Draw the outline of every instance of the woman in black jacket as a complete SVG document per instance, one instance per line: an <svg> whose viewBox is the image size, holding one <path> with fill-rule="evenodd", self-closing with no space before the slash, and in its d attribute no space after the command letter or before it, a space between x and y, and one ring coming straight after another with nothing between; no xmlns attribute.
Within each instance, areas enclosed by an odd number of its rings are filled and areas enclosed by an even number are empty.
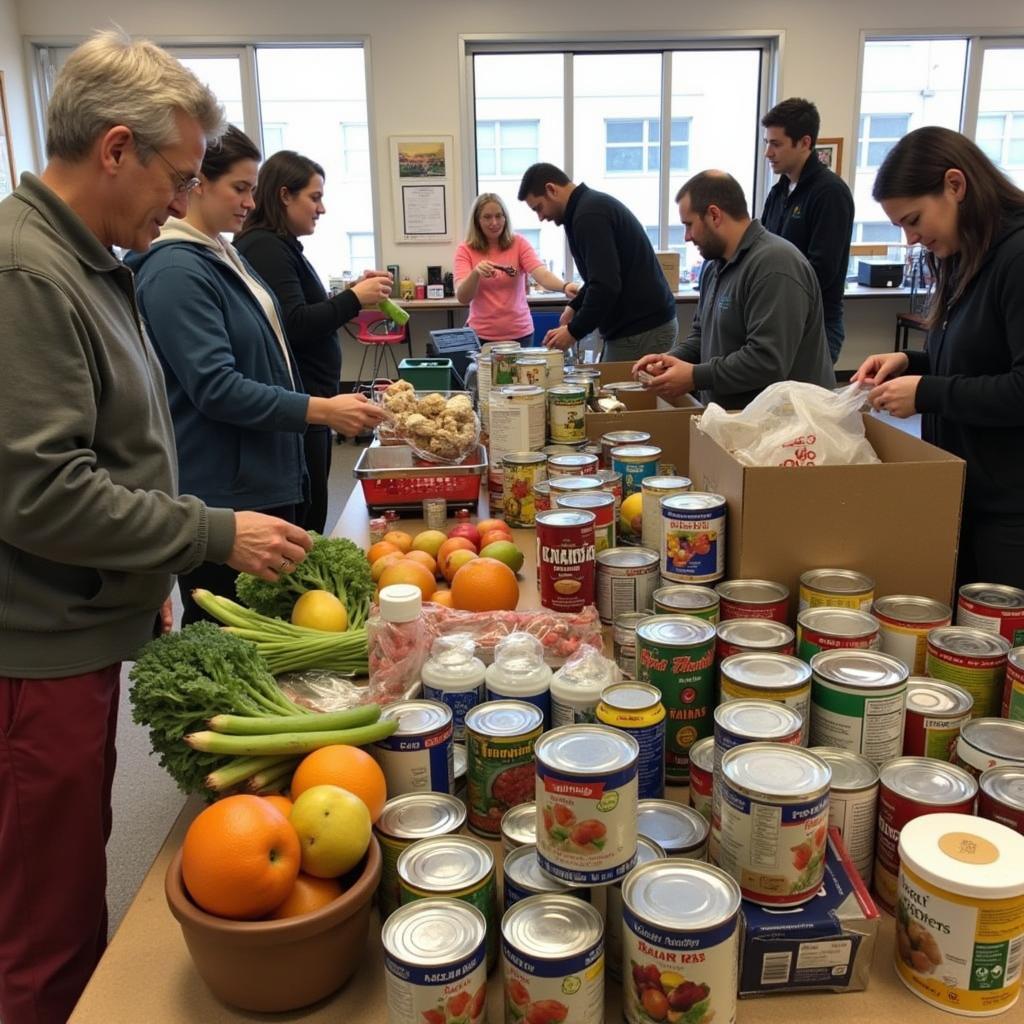
<svg viewBox="0 0 1024 1024"><path fill-rule="evenodd" d="M928 126L908 134L892 149L879 170L873 192L892 222L904 228L908 242L925 246L935 279L935 292L928 314L925 352L877 354L866 359L852 379L874 385L869 397L873 406L900 418L922 412L922 437L965 459L967 468L956 585L977 581L1024 586L1024 356L1024 193L1010 182L971 140L954 131Z"/></svg>
<svg viewBox="0 0 1024 1024"><path fill-rule="evenodd" d="M329 298L316 271L305 257L299 237L312 234L323 212L324 170L318 163L287 149L274 154L260 167L255 197L255 207L234 244L273 291L282 310L286 334L297 363L304 389L312 396L331 397L340 393L341 349L338 328L358 315L361 308L374 306L391 293L391 278L386 272L369 271L348 290ZM300 512L300 524L309 530L324 531L327 513L327 484L331 460L331 430L327 427L310 427L305 434L305 457L310 480L310 500Z"/></svg>

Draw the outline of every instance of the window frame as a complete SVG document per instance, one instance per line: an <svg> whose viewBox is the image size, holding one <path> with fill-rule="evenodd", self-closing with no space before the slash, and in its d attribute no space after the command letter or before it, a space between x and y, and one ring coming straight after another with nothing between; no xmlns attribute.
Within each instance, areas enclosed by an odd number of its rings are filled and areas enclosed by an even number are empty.
<svg viewBox="0 0 1024 1024"><path fill-rule="evenodd" d="M502 140L502 135L505 125L531 126L537 129L538 135L538 144L533 147L539 158L539 133L540 121L536 118L517 118L489 118L482 121L475 121L472 135L474 156L479 147L476 137L476 133L480 124L488 124L493 126L494 134L494 143L492 147L495 159L495 169L493 174L486 175L487 178L505 178L520 172L504 172L501 158L504 149L520 149L528 147L505 145Z"/></svg>
<svg viewBox="0 0 1024 1024"><path fill-rule="evenodd" d="M881 165L882 160L875 164L870 161L870 147L873 142L891 142L893 147L903 135L889 136L874 136L870 134L871 118L894 117L905 118L907 127L903 134L907 133L912 116L912 112L874 112L866 113L862 112L859 118L854 168L858 170L877 170ZM866 121L869 127L867 133L862 135L863 127Z"/></svg>
<svg viewBox="0 0 1024 1024"><path fill-rule="evenodd" d="M604 121L605 131L605 173L610 176L618 177L660 174L662 144L660 137L655 143L650 140L651 125L660 123L658 118L640 117L605 117ZM691 140L689 136L689 127L693 121L691 117L670 117L669 147L670 172L685 173L689 171L689 159ZM628 169L618 170L608 166L609 150L635 149L640 148L642 165L639 170ZM631 124L639 123L641 127L641 138L639 142L610 142L607 137L608 127L613 124ZM687 126L687 139L682 142L674 142L671 138L671 130L677 122ZM681 168L674 168L670 165L673 147L682 151L685 157L685 166ZM652 151L658 154L658 167L650 167Z"/></svg>

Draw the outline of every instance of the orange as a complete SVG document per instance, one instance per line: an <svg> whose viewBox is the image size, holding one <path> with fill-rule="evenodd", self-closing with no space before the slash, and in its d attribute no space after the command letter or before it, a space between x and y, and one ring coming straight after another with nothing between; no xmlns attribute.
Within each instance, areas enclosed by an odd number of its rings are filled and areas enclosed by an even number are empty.
<svg viewBox="0 0 1024 1024"><path fill-rule="evenodd" d="M323 747L307 755L298 765L292 779L291 796L293 801L307 790L315 786L327 784L340 787L359 797L366 806L373 822L377 820L387 799L386 783L383 771L371 755L361 748L349 745L336 744Z"/></svg>
<svg viewBox="0 0 1024 1024"><path fill-rule="evenodd" d="M464 537L453 537L445 541L440 547L436 556L437 564L443 566L449 554L460 549L471 551L472 553L476 554L478 549L471 541Z"/></svg>
<svg viewBox="0 0 1024 1024"><path fill-rule="evenodd" d="M447 590L438 590L432 595L431 600L433 603L447 607L454 607L452 603L452 595L451 590L445 589Z"/></svg>
<svg viewBox="0 0 1024 1024"><path fill-rule="evenodd" d="M452 578L451 583L453 606L458 609L470 611L510 610L516 609L519 598L519 587L515 575L509 567L496 559L479 557L468 562L459 569Z"/></svg>
<svg viewBox="0 0 1024 1024"><path fill-rule="evenodd" d="M300 872L291 891L283 902L269 915L270 919L280 919L298 916L310 913L323 907L334 901L344 891L339 881L335 878L323 879Z"/></svg>
<svg viewBox="0 0 1024 1024"><path fill-rule="evenodd" d="M404 558L415 561L423 565L430 571L432 575L437 575L437 564L434 558L427 552L420 550L411 550Z"/></svg>
<svg viewBox="0 0 1024 1024"><path fill-rule="evenodd" d="M503 529L501 530L491 530L481 536L480 551L491 544L496 542L505 541L513 541L511 530Z"/></svg>
<svg viewBox="0 0 1024 1024"><path fill-rule="evenodd" d="M263 798L253 795L235 795L216 802L202 811L190 825L183 843L182 872L185 887L197 905L209 913L232 919L248 920L262 917L282 903L292 889L299 872L301 853L298 835L286 817Z"/></svg>
<svg viewBox="0 0 1024 1024"><path fill-rule="evenodd" d="M385 555L401 552L398 546L385 540L381 540L372 545L367 552L367 560L372 565L379 559Z"/></svg>
<svg viewBox="0 0 1024 1024"><path fill-rule="evenodd" d="M478 521L477 528L481 535L495 529L509 531L510 529L507 524L503 519L493 518Z"/></svg>
<svg viewBox="0 0 1024 1024"><path fill-rule="evenodd" d="M405 558L402 552L396 551L384 555L371 564L371 577L375 582L379 580L380 576L387 567Z"/></svg>
<svg viewBox="0 0 1024 1024"><path fill-rule="evenodd" d="M378 585L380 589L393 584L402 583L417 586L421 591L423 600L428 601L436 588L436 581L434 575L424 566L418 562L407 558L403 558L386 568L379 578Z"/></svg>
<svg viewBox="0 0 1024 1024"><path fill-rule="evenodd" d="M265 795L261 798L276 808L287 818L289 818L293 804L288 797L282 794Z"/></svg>
<svg viewBox="0 0 1024 1024"><path fill-rule="evenodd" d="M394 530L385 534L383 538L383 542L391 544L404 553L408 553L412 547L413 541L413 537L409 534L403 531Z"/></svg>

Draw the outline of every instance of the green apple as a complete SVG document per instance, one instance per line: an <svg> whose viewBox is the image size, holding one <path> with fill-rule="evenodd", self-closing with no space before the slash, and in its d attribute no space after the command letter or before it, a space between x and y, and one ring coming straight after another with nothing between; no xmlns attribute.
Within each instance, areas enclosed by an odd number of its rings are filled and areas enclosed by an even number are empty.
<svg viewBox="0 0 1024 1024"><path fill-rule="evenodd" d="M332 878L347 873L362 859L369 845L372 830L370 815L365 803L359 797L338 786L325 784L312 787L301 794L295 801L290 814L290 820L299 837L301 848L301 869L308 874L322 878Z"/></svg>
<svg viewBox="0 0 1024 1024"><path fill-rule="evenodd" d="M436 560L438 551L443 543L448 539L446 534L437 530L426 530L417 534L412 543L412 550L418 550L426 553Z"/></svg>
<svg viewBox="0 0 1024 1024"><path fill-rule="evenodd" d="M518 572L522 567L524 560L524 554L510 541L495 541L484 548L480 553L480 557L487 557L496 559L504 563L514 572Z"/></svg>

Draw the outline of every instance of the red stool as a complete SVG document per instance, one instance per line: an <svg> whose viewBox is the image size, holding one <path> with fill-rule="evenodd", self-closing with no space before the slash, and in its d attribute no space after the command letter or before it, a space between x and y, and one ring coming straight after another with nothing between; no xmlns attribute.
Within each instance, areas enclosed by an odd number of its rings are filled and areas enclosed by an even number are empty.
<svg viewBox="0 0 1024 1024"><path fill-rule="evenodd" d="M353 391L359 391L369 382L386 377L398 379L399 373L397 360L394 355L393 346L405 343L408 347L409 357L412 358L411 341L406 324L398 328L384 313L376 311L363 311L358 314L357 340L364 346L363 354L357 379L353 387ZM364 378L363 373L367 358L373 351L371 372L368 378ZM392 375L388 373L387 365L389 358L394 371Z"/></svg>

